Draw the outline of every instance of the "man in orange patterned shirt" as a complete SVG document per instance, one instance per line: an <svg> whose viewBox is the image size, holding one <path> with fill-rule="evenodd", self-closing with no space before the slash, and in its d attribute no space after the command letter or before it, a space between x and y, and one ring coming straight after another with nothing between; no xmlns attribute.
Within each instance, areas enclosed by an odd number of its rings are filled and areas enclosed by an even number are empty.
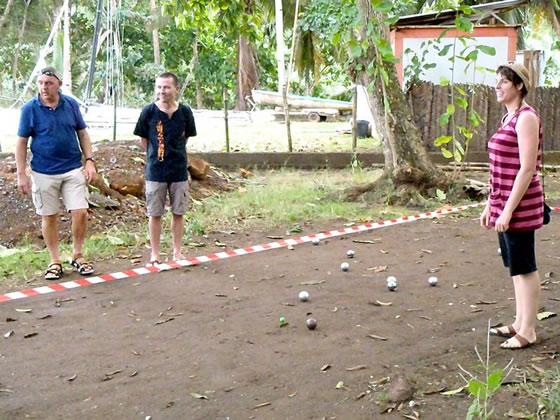
<svg viewBox="0 0 560 420"><path fill-rule="evenodd" d="M169 72L164 72L156 80L155 87L157 98L155 102L144 107L134 130L134 134L141 138L141 142L147 153L146 166L146 206L149 219L149 232L151 247L150 264L160 264L160 242L162 226L162 217L165 211L166 198L168 194L172 215L171 225L173 252L173 260L184 259L181 251L184 229L184 218L188 205L189 193L186 146L188 138L196 135L196 129L192 110L188 106L178 103L176 99L179 89L177 76Z"/></svg>

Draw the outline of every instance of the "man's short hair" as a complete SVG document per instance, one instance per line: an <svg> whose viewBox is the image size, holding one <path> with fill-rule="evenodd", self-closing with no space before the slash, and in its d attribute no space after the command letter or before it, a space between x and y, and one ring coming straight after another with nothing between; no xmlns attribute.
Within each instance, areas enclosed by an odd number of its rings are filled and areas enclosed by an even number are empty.
<svg viewBox="0 0 560 420"><path fill-rule="evenodd" d="M160 78L169 78L173 79L174 84L177 88L179 86L179 82L178 78L174 73L170 72L164 72L157 77Z"/></svg>
<svg viewBox="0 0 560 420"><path fill-rule="evenodd" d="M57 70L53 67L49 66L50 67L46 67L40 70L39 75L45 75L54 77L60 81L62 81L62 80Z"/></svg>

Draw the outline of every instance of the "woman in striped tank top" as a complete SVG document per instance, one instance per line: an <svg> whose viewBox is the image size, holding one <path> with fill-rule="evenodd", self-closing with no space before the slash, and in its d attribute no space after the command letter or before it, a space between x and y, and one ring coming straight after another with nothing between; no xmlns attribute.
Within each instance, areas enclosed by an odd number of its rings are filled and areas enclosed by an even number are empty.
<svg viewBox="0 0 560 420"><path fill-rule="evenodd" d="M526 347L536 342L536 317L540 292L540 280L536 265L535 248L535 230L542 227L544 198L539 176L542 154L542 130L540 119L535 110L526 103L524 99L531 87L529 72L521 63L509 62L497 68L496 94L498 101L506 106L508 112L503 118L497 133L489 140L488 147L490 167L490 194L488 202L480 218L481 227L488 229L493 227L497 232L503 261L513 279L516 305L516 318L512 325L490 329L491 334L509 338L500 347L510 349L517 349Z"/></svg>

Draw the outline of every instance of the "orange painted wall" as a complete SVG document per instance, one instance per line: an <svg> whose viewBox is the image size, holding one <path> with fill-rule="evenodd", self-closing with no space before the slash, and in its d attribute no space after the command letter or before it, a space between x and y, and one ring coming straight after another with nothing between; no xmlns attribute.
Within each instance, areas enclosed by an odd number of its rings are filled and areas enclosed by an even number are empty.
<svg viewBox="0 0 560 420"><path fill-rule="evenodd" d="M391 32L390 37L395 57L399 59L399 63L396 66L398 78L401 86L403 82L403 68L402 64L404 39L415 38L438 38L444 30L448 29L451 27L433 26L409 27L395 29ZM443 38L453 38L459 36L482 37L508 37L508 50L507 54L508 60L515 60L517 45L517 26L482 26L480 27L475 27L473 33L466 33L455 29L451 29L445 34Z"/></svg>

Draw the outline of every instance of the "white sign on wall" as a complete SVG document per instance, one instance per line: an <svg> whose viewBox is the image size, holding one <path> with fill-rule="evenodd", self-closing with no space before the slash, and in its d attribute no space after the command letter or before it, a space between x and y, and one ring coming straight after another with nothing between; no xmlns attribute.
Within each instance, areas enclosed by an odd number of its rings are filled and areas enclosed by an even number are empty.
<svg viewBox="0 0 560 420"><path fill-rule="evenodd" d="M438 44L431 38L403 38L403 69L412 64L412 60L415 55L421 60L423 56L423 64L432 63L437 66L424 70L420 78L438 85L443 77L456 83L474 83L495 86L495 69L508 59L508 37L503 37L481 37L463 38L464 44L460 39L448 38L442 38ZM471 62L458 58L462 55L466 55L481 45L495 48L495 55L491 56L479 50L476 62ZM448 45L448 53L444 56L439 56L439 51L443 50ZM454 42L456 57L453 70L453 64L450 60L453 56ZM431 45L428 44L431 39Z"/></svg>

